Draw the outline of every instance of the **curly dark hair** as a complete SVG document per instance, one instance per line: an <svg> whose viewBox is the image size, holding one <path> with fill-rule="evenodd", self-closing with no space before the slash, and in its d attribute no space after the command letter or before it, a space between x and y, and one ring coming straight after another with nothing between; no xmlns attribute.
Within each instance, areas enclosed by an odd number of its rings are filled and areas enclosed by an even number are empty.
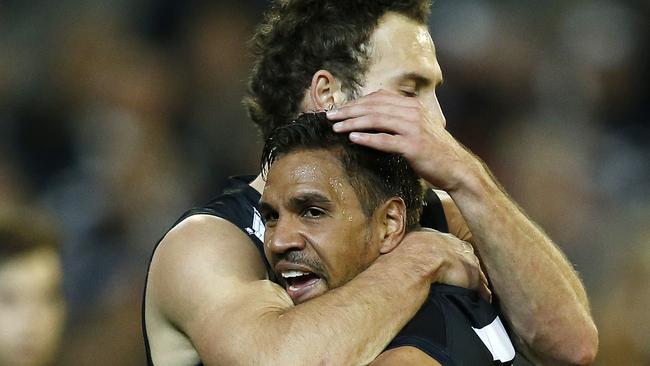
<svg viewBox="0 0 650 366"><path fill-rule="evenodd" d="M272 131L266 142L263 150L261 162L263 175L268 172L264 169L269 169L275 161L292 152L303 150L317 150L322 149L333 152L339 159L350 183L358 197L362 208L367 217L371 216L380 205L392 197L399 197L404 200L407 210L406 230L410 231L418 228L422 209L424 190L417 175L402 156L383 152L355 144L349 141L347 134L339 134L334 132L329 121L323 113L304 113L292 122L279 127Z"/></svg>
<svg viewBox="0 0 650 366"><path fill-rule="evenodd" d="M329 70L341 83L343 92L351 98L355 97L359 88L366 81L362 79L367 70L369 57L369 40L381 17L390 12L401 14L426 25L432 0L277 0L269 9L251 41L254 62L248 85L248 92L243 101L249 112L250 118L257 124L265 139L273 129L290 121L300 112L299 106L315 72L321 69Z"/></svg>

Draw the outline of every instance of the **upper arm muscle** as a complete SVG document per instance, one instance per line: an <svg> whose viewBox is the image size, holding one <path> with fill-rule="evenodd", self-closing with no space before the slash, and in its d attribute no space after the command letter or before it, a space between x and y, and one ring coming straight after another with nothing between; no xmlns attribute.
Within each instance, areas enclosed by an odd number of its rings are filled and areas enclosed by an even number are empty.
<svg viewBox="0 0 650 366"><path fill-rule="evenodd" d="M175 327L188 336L204 363L227 363L238 358L237 352L253 341L258 320L270 312L280 311L294 305L283 289L267 280L264 263L257 250L248 237L233 225L225 220L209 216L198 215L189 218L170 231L161 243L153 258L150 271L147 296L151 298L151 302Z"/></svg>
<svg viewBox="0 0 650 366"><path fill-rule="evenodd" d="M409 346L401 346L384 352L373 361L369 366L441 366L441 364L427 354L417 348Z"/></svg>

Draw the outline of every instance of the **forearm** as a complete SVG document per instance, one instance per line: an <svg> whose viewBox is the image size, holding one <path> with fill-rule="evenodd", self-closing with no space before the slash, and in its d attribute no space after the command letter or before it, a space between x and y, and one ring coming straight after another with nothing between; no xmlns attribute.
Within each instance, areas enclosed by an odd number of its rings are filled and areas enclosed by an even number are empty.
<svg viewBox="0 0 650 366"><path fill-rule="evenodd" d="M597 333L590 315L587 296L577 275L563 254L543 232L527 218L503 191L491 176L488 169L477 160L472 170L457 188L449 192L465 218L472 232L476 248L489 275L494 289L500 298L503 311L518 335L540 360L557 364L569 360L573 363L594 353L597 342Z"/></svg>
<svg viewBox="0 0 650 366"><path fill-rule="evenodd" d="M493 282L497 294L501 296L506 314L517 332L534 351L549 360L563 359L567 352L587 360L595 353L597 334L590 317L585 295L576 274L561 253L543 233L531 223L500 189L481 162L451 136L444 128L444 119L438 105L425 105L420 98L408 98L379 90L328 113L329 119L342 122L333 125L338 133L350 133L350 138L354 143L390 153L397 153L406 158L413 170L431 184L450 193L466 220L473 235L475 244ZM583 342L570 350L577 342Z"/></svg>
<svg viewBox="0 0 650 366"><path fill-rule="evenodd" d="M326 361L332 364L367 364L377 356L415 314L426 298L430 285L425 276L407 272L389 264L387 258L380 257L372 266L344 286L333 290L318 298L290 309L281 316L282 326L291 333L294 326L308 322L316 332L307 332L314 340L307 340L301 336L309 346L318 341L322 358L310 358L310 364L320 364L314 361ZM344 357L335 363L330 357L336 353Z"/></svg>
<svg viewBox="0 0 650 366"><path fill-rule="evenodd" d="M402 261L406 258L391 258L386 255L381 257L367 269L345 285L330 291L318 297L296 306L278 307L277 302L258 309L251 324L247 324L247 333L242 336L247 342L236 341L224 345L233 358L225 361L229 364L291 365L365 365L372 361L417 311L427 296L430 284L428 279L418 271L403 265L395 265L394 260ZM227 324L227 329L236 324Z"/></svg>

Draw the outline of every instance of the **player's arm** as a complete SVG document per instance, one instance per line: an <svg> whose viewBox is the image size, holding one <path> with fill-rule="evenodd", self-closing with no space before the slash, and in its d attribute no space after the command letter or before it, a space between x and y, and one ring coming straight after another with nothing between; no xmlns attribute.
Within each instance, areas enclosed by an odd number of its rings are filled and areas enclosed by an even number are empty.
<svg viewBox="0 0 650 366"><path fill-rule="evenodd" d="M151 265L147 297L169 322L188 337L206 365L350 365L369 364L415 313L427 295L429 286L442 273L454 272L453 267L464 273L472 271L473 282L464 285L475 286L478 281L478 263L453 263L449 258L455 255L446 252L450 239L440 233L428 232L411 234L393 251L382 256L367 269L345 285L295 307L284 289L264 278L263 265L259 254L246 236L230 223L214 217L194 215L169 232L157 250Z"/></svg>
<svg viewBox="0 0 650 366"><path fill-rule="evenodd" d="M443 209L449 232L450 233L462 240L473 244L472 234L463 216L451 197L447 192L435 189L433 191L438 197L441 203Z"/></svg>
<svg viewBox="0 0 650 366"><path fill-rule="evenodd" d="M402 346L385 351L370 364L370 366L442 366L439 362L417 348L409 346Z"/></svg>
<svg viewBox="0 0 650 366"><path fill-rule="evenodd" d="M489 275L494 290L499 296L501 307L517 336L517 341L524 346L527 354L542 364L560 364L583 365L592 363L598 346L597 331L590 314L588 298L579 277L565 256L540 228L536 226L497 184L484 165L484 177L479 176L466 187L450 194L458 204L456 212L467 220L468 227L472 228L471 241L475 246L484 267Z"/></svg>
<svg viewBox="0 0 650 366"><path fill-rule="evenodd" d="M584 288L570 263L556 246L512 201L498 185L485 165L458 142L445 129L441 114L435 115L424 107L419 100L384 91L380 91L358 99L328 114L330 120L342 122L334 126L336 131L344 133L356 132L349 137L356 143L384 151L402 154L421 177L450 194L469 226L475 246L489 275L495 292L500 296L502 308L516 333L540 360L554 365L567 364L589 364L594 359L598 346L597 331L593 322Z"/></svg>

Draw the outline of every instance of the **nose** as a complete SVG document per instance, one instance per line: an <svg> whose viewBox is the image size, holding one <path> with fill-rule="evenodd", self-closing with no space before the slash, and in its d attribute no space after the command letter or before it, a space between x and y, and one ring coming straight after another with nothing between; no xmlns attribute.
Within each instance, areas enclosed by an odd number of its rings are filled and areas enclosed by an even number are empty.
<svg viewBox="0 0 650 366"><path fill-rule="evenodd" d="M439 103L437 96L438 95L434 92L431 99L428 103L431 106L431 110L433 114L435 122L441 124L444 129L446 126L446 119Z"/></svg>
<svg viewBox="0 0 650 366"><path fill-rule="evenodd" d="M282 254L292 251L299 251L304 249L305 245L304 237L300 233L300 227L298 222L289 218L284 218L280 217L275 226L266 230L265 243L265 250L275 255Z"/></svg>

